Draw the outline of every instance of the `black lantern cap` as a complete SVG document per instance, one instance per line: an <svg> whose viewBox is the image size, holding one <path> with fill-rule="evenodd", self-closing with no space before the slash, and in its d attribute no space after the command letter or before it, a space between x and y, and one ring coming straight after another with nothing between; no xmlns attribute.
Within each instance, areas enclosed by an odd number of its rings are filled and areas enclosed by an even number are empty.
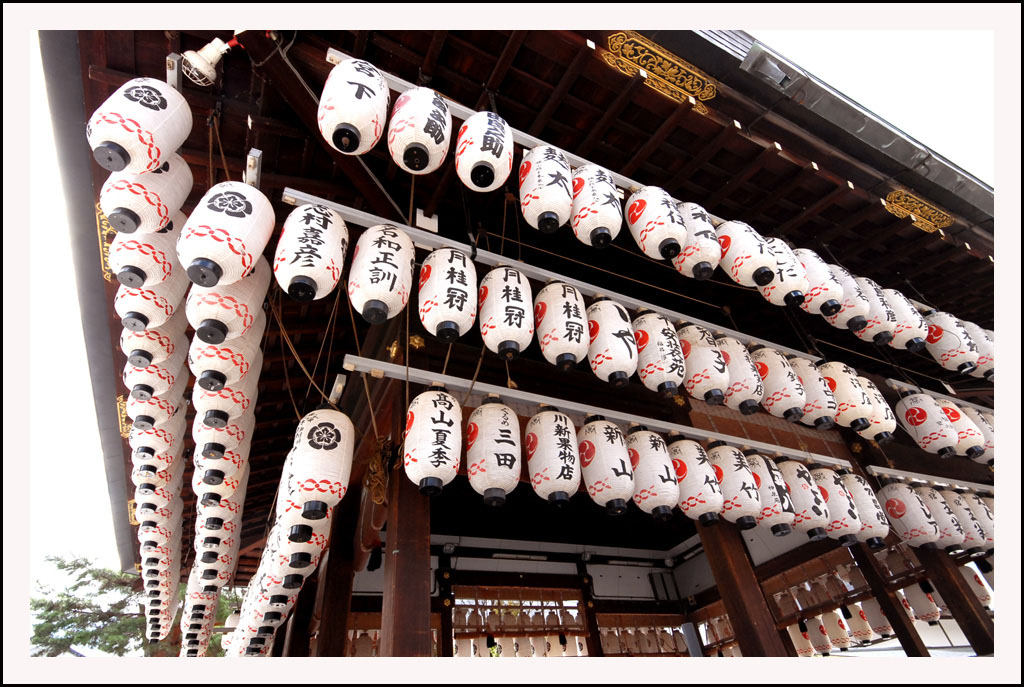
<svg viewBox="0 0 1024 687"><path fill-rule="evenodd" d="M360 141L360 137L358 128L348 123L341 123L336 126L331 139L335 147L345 153L352 153L359 148Z"/></svg>
<svg viewBox="0 0 1024 687"><path fill-rule="evenodd" d="M115 142L109 141L103 141L93 149L93 155L94 159L102 168L112 172L119 172L125 169L131 163L131 157L127 150L121 145Z"/></svg>
<svg viewBox="0 0 1024 687"><path fill-rule="evenodd" d="M205 258L195 258L186 269L187 275L192 282L202 287L208 288L217 285L223 275L223 269L215 261Z"/></svg>
<svg viewBox="0 0 1024 687"><path fill-rule="evenodd" d="M290 280L287 291L290 297L298 301L303 302L314 301L317 291L317 284L312 278L302 275L297 275Z"/></svg>

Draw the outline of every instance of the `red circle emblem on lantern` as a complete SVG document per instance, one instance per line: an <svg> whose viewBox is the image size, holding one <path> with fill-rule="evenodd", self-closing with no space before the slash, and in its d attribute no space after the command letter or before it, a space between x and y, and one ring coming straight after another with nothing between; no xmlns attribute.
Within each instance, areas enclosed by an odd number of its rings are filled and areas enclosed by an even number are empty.
<svg viewBox="0 0 1024 687"><path fill-rule="evenodd" d="M403 434L403 438L407 435L411 428L413 424L414 420L414 414L411 410L407 414L407 420L405 429Z"/></svg>
<svg viewBox="0 0 1024 687"><path fill-rule="evenodd" d="M726 235L721 235L717 237L719 243L721 247L721 254L723 258L728 251L731 245L731 238Z"/></svg>
<svg viewBox="0 0 1024 687"><path fill-rule="evenodd" d="M543 320L546 313L546 303L542 301L538 301L535 305L534 311L536 324L536 328L540 326Z"/></svg>
<svg viewBox="0 0 1024 687"><path fill-rule="evenodd" d="M961 418L960 413L954 407L941 406L942 411L952 423L958 422Z"/></svg>
<svg viewBox="0 0 1024 687"><path fill-rule="evenodd" d="M890 517L898 519L902 518L906 513L906 506L900 499L893 498L886 501L885 508Z"/></svg>
<svg viewBox="0 0 1024 687"><path fill-rule="evenodd" d="M801 636L806 640L810 641L809 638L808 633L806 632L801 632Z"/></svg>
<svg viewBox="0 0 1024 687"><path fill-rule="evenodd" d="M677 477L677 481L681 481L685 479L687 472L687 468L685 463L682 459L674 458L673 460L673 464Z"/></svg>
<svg viewBox="0 0 1024 687"><path fill-rule="evenodd" d="M829 497L828 492L825 488L819 485L819 490L822 495L824 500L826 503L829 501Z"/></svg>
<svg viewBox="0 0 1024 687"><path fill-rule="evenodd" d="M538 438L536 434L531 432L532 433L528 433L525 439L528 460L531 459L538 445Z"/></svg>
<svg viewBox="0 0 1024 687"><path fill-rule="evenodd" d="M905 416L907 423L913 426L918 426L924 423L927 419L927 413L922 407L911 407L905 412Z"/></svg>
<svg viewBox="0 0 1024 687"><path fill-rule="evenodd" d="M721 468L716 464L712 464L712 467L717 480L720 484L723 480L724 474Z"/></svg>
<svg viewBox="0 0 1024 687"><path fill-rule="evenodd" d="M467 427L467 451L472 448L478 436L479 429L476 423L470 422Z"/></svg>
<svg viewBox="0 0 1024 687"><path fill-rule="evenodd" d="M639 461L639 453L635 449L629 448L628 452L630 459L631 464L634 469L636 469L638 465Z"/></svg>
<svg viewBox="0 0 1024 687"><path fill-rule="evenodd" d="M585 440L579 444L579 450L582 466L587 467L591 464L596 454L596 447L590 440Z"/></svg>
<svg viewBox="0 0 1024 687"><path fill-rule="evenodd" d="M585 180L581 177L576 176L573 180L573 198L576 198L585 186Z"/></svg>
<svg viewBox="0 0 1024 687"><path fill-rule="evenodd" d="M590 343L593 344L598 334L600 328L598 323L594 320L589 320L588 323L589 335Z"/></svg>
<svg viewBox="0 0 1024 687"><path fill-rule="evenodd" d="M838 620L838 625L840 628L845 630L847 628L846 627L841 618L839 619Z"/></svg>
<svg viewBox="0 0 1024 687"><path fill-rule="evenodd" d="M680 339L680 344L684 358L684 359L688 359L691 352L692 346L688 340L684 339Z"/></svg>
<svg viewBox="0 0 1024 687"><path fill-rule="evenodd" d="M431 272L431 266L428 264L422 266L419 277L419 288L422 290L423 287L428 280Z"/></svg>
<svg viewBox="0 0 1024 687"><path fill-rule="evenodd" d="M859 611L859 616L866 622L867 622L867 618L865 612L862 610Z"/></svg>
<svg viewBox="0 0 1024 687"><path fill-rule="evenodd" d="M646 331L641 329L636 331L636 336L635 337L638 349L638 352L642 352L645 349L649 342L649 336Z"/></svg>
<svg viewBox="0 0 1024 687"><path fill-rule="evenodd" d="M630 224L634 224L639 221L647 205L646 200L642 199L639 199L631 204L628 210L628 216Z"/></svg>
<svg viewBox="0 0 1024 687"><path fill-rule="evenodd" d="M530 171L532 167L532 163L528 160L524 160L521 165L519 172L519 186L521 187L526 177Z"/></svg>
<svg viewBox="0 0 1024 687"><path fill-rule="evenodd" d="M928 328L928 334L926 339L927 343L936 344L942 337L944 331L942 327L931 323Z"/></svg>
<svg viewBox="0 0 1024 687"><path fill-rule="evenodd" d="M761 483L761 479L758 474L759 473L753 472L752 471L752 475L753 477L755 482L755 486L759 489L760 489Z"/></svg>
<svg viewBox="0 0 1024 687"><path fill-rule="evenodd" d="M824 380L831 391L834 393L837 385L835 379L825 376Z"/></svg>
<svg viewBox="0 0 1024 687"><path fill-rule="evenodd" d="M730 357L728 353L722 349L721 353L724 361L726 365L730 365Z"/></svg>
<svg viewBox="0 0 1024 687"><path fill-rule="evenodd" d="M819 624L819 630L822 635L827 636L827 633L823 625L824 624Z"/></svg>
<svg viewBox="0 0 1024 687"><path fill-rule="evenodd" d="M768 366L764 362L756 361L755 366L761 379L766 379L767 375L768 377L769 370Z"/></svg>
<svg viewBox="0 0 1024 687"><path fill-rule="evenodd" d="M479 306L482 306L487 297L488 293L488 289L486 285L481 285L479 293Z"/></svg>

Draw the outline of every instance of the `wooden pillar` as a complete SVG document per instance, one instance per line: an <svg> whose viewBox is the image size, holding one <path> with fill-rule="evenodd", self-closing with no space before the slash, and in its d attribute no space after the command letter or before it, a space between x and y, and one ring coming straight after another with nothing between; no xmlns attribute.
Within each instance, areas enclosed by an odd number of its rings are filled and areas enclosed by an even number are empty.
<svg viewBox="0 0 1024 687"><path fill-rule="evenodd" d="M582 599L579 609L582 616L584 629L587 631L586 642L588 656L595 657L604 657L599 627L594 610L593 589L593 580L586 568L586 564L582 562L577 562L577 569L582 581Z"/></svg>
<svg viewBox="0 0 1024 687"><path fill-rule="evenodd" d="M735 633L735 637L744 656L751 657L786 656L787 652L777 632L775 620L764 596L742 538L735 527L723 521L709 527L697 522L697 528L719 592Z"/></svg>
<svg viewBox="0 0 1024 687"><path fill-rule="evenodd" d="M894 591L890 590L885 580L886 576L879 562L869 548L864 544L857 544L850 547L850 551L869 586L907 655L911 657L924 657L930 655L904 608L897 598Z"/></svg>
<svg viewBox="0 0 1024 687"><path fill-rule="evenodd" d="M953 617L979 657L994 654L994 622L981 604L958 568L959 566L944 551L915 548L914 553L926 571L929 580L941 596Z"/></svg>
<svg viewBox="0 0 1024 687"><path fill-rule="evenodd" d="M346 655L346 647L354 574L354 551L361 492L359 485L353 485L342 501L335 507L329 551L320 566L317 602L314 609L312 625L314 637L310 652L312 656L342 657Z"/></svg>
<svg viewBox="0 0 1024 687"><path fill-rule="evenodd" d="M440 657L454 657L454 630L453 619L455 597L452 586L451 556L442 553L439 557L439 566L436 572L436 579L438 586L440 602L439 612L441 621L440 634L438 644L438 651Z"/></svg>
<svg viewBox="0 0 1024 687"><path fill-rule="evenodd" d="M309 657L310 637L309 628L316 596L317 584L314 579L307 579L299 593L294 607L286 625L285 644L282 655L286 657Z"/></svg>
<svg viewBox="0 0 1024 687"><path fill-rule="evenodd" d="M786 656L794 658L798 657L791 638L787 629L780 629L778 632L779 637L786 651Z"/></svg>
<svg viewBox="0 0 1024 687"><path fill-rule="evenodd" d="M379 656L428 657L432 655L432 636L430 620L431 571L430 566L430 501L406 475L400 462L389 475L387 517L384 560L385 578ZM400 443L405 422L403 390L396 386L391 434L393 441Z"/></svg>

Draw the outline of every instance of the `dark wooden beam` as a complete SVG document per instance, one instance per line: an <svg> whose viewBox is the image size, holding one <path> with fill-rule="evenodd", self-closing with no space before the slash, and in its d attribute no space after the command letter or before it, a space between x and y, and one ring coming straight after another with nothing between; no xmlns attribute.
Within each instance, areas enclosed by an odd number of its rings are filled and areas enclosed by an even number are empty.
<svg viewBox="0 0 1024 687"><path fill-rule="evenodd" d="M877 600L906 654L911 657L926 657L930 655L913 623L893 591L886 582L886 574L881 564L865 544L856 544L849 549L870 587L873 596Z"/></svg>
<svg viewBox="0 0 1024 687"><path fill-rule="evenodd" d="M994 622L980 602L959 570L959 565L952 560L948 554L941 550L932 550L917 548L914 553L924 568L928 579L941 596L957 624L978 656L987 656L994 654Z"/></svg>
<svg viewBox="0 0 1024 687"><path fill-rule="evenodd" d="M317 585L315 580L307 578L299 592L295 605L287 622L282 656L289 657L309 657L310 639L309 627L315 601Z"/></svg>
<svg viewBox="0 0 1024 687"><path fill-rule="evenodd" d="M594 146L598 142L625 107L630 101L634 92L645 80L639 72L632 76L621 89L618 94L604 112L599 120L591 129L576 151L579 156L584 158L590 153Z"/></svg>
<svg viewBox="0 0 1024 687"><path fill-rule="evenodd" d="M578 77L591 50L587 45L582 45L573 59L563 73L558 83L553 90L543 108L537 116L530 128L528 133L534 136L539 136L564 97Z"/></svg>
<svg viewBox="0 0 1024 687"><path fill-rule="evenodd" d="M814 177L819 172L814 163L809 163L787 179L775 185L763 196L761 200L750 208L750 215L761 215L769 208L785 198L790 192L799 187L807 180Z"/></svg>
<svg viewBox="0 0 1024 687"><path fill-rule="evenodd" d="M778 227L776 231L779 234L784 234L797 228L809 219L815 216L841 198L854 190L848 183L837 187L806 208L800 213Z"/></svg>
<svg viewBox="0 0 1024 687"><path fill-rule="evenodd" d="M947 262L959 252L959 247L948 242L942 241L940 246L934 250L922 250L919 254L920 264L915 268L907 272L903 275L904 279L912 279L933 270L937 271Z"/></svg>
<svg viewBox="0 0 1024 687"><path fill-rule="evenodd" d="M680 188L690 177L716 154L730 137L738 133L740 129L733 123L728 123L686 163L675 173L665 187L671 193L677 192Z"/></svg>
<svg viewBox="0 0 1024 687"><path fill-rule="evenodd" d="M593 589L593 580L586 568L586 564L581 561L577 563L577 570L582 579L582 598L578 608L586 635L585 638L588 656L597 657L605 656L601 642L600 631L594 606Z"/></svg>
<svg viewBox="0 0 1024 687"><path fill-rule="evenodd" d="M709 209L713 208L744 184L760 170L767 162L771 158L781 151L781 147L776 144L763 149L758 153L738 172L724 185L717 190L706 202L705 206Z"/></svg>
<svg viewBox="0 0 1024 687"><path fill-rule="evenodd" d="M455 597L452 587L452 569L450 556L442 553L439 557L439 564L435 577L438 587L438 608L436 612L440 613L441 623L438 646L440 657L454 657L454 620L453 616Z"/></svg>
<svg viewBox="0 0 1024 687"><path fill-rule="evenodd" d="M364 59L366 54L366 49L370 32L366 30L360 30L355 32L355 39L353 52L355 57L362 59Z"/></svg>
<svg viewBox="0 0 1024 687"><path fill-rule="evenodd" d="M884 211L884 206L877 199L873 199L869 203L832 227L816 233L814 237L819 244L824 244L830 241L835 237L853 230L862 223L877 215L879 211Z"/></svg>
<svg viewBox="0 0 1024 687"><path fill-rule="evenodd" d="M420 83L427 86L431 81L440 53L446 39L448 32L444 30L439 30L434 32L426 55L420 68Z"/></svg>
<svg viewBox="0 0 1024 687"><path fill-rule="evenodd" d="M692 109L693 99L691 98L684 102L674 106L669 116L662 123L653 135L647 139L641 147L620 170L621 175L629 176L640 167L676 128L681 118Z"/></svg>
<svg viewBox="0 0 1024 687"><path fill-rule="evenodd" d="M849 247L842 249L843 260L853 260L866 251L873 248L877 250L880 242L885 241L903 229L912 225L913 220L909 216L904 218L896 218L884 226L873 231L860 236L858 241Z"/></svg>
<svg viewBox="0 0 1024 687"><path fill-rule="evenodd" d="M320 566L317 599L311 622L311 632L314 638L311 643L310 656L344 657L345 653L354 574L354 558L353 543L361 493L360 486L356 485L334 509L329 553Z"/></svg>
<svg viewBox="0 0 1024 687"><path fill-rule="evenodd" d="M697 523L697 529L715 581L732 624L743 655L749 657L786 656L787 652L776 630L774 617L764 596L742 538L738 531L732 525L722 522L712 526Z"/></svg>

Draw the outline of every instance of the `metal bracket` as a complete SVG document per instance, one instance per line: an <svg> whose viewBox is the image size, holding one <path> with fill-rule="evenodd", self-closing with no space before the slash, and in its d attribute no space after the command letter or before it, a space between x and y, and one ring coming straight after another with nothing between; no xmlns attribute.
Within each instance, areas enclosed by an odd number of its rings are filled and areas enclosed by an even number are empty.
<svg viewBox="0 0 1024 687"><path fill-rule="evenodd" d="M262 157L262 151L253 147L247 155L244 179L245 183L258 189L260 184Z"/></svg>
<svg viewBox="0 0 1024 687"><path fill-rule="evenodd" d="M167 55L165 62L166 72L166 81L176 91L181 92L182 80L182 56L177 53L171 53Z"/></svg>

